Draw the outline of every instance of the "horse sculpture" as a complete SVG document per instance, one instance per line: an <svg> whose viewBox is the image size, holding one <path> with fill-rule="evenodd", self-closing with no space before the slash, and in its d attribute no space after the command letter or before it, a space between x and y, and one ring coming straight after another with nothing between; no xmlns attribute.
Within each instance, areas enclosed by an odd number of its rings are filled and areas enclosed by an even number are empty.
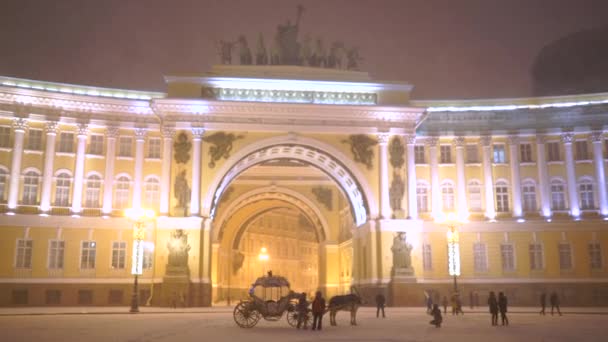
<svg viewBox="0 0 608 342"><path fill-rule="evenodd" d="M343 295L335 296L330 299L329 304L327 309L330 313L330 323L333 327L337 325L335 317L338 311L349 311L351 318L350 325L357 325L356 318L357 311L359 307L362 303L361 297L356 294L349 294L347 295Z"/></svg>

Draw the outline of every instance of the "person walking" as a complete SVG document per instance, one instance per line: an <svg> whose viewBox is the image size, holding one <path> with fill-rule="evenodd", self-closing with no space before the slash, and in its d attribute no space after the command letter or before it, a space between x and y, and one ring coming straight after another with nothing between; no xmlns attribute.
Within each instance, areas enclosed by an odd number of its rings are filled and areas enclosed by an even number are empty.
<svg viewBox="0 0 608 342"><path fill-rule="evenodd" d="M456 314L458 315L459 313L464 315L464 313L462 309L462 300L459 294L460 293L456 293Z"/></svg>
<svg viewBox="0 0 608 342"><path fill-rule="evenodd" d="M379 318L380 310L382 313L382 318L385 318L385 309L384 311L386 301L385 297L382 293L378 293L376 297L375 298L377 309L376 317Z"/></svg>
<svg viewBox="0 0 608 342"><path fill-rule="evenodd" d="M313 323L312 330L322 330L322 323L323 315L325 312L325 300L322 296L322 293L318 290L312 303Z"/></svg>
<svg viewBox="0 0 608 342"><path fill-rule="evenodd" d="M507 312L507 298L504 294L503 292L499 292L498 301L498 306L501 317L502 326L503 325L509 325L509 322L506 314Z"/></svg>
<svg viewBox="0 0 608 342"><path fill-rule="evenodd" d="M444 310L444 314L447 314L447 307L449 303L447 297L448 296L444 296L442 302L442 303Z"/></svg>
<svg viewBox="0 0 608 342"><path fill-rule="evenodd" d="M441 311L439 308L438 304L434 304L432 310L431 309L431 314L433 317L433 321L432 319L429 323L436 326L437 328L441 326L442 320L442 316Z"/></svg>
<svg viewBox="0 0 608 342"><path fill-rule="evenodd" d="M540 296L541 312L540 310L539 314L545 315L546 303L546 293L544 292L542 292Z"/></svg>
<svg viewBox="0 0 608 342"><path fill-rule="evenodd" d="M498 315L498 304L497 299L494 292L492 290L489 295L488 302L489 312L490 310L491 316L491 323L492 327L497 325Z"/></svg>
<svg viewBox="0 0 608 342"><path fill-rule="evenodd" d="M433 301L430 295L428 295L426 299L427 309L427 314L431 314L431 313L433 306Z"/></svg>
<svg viewBox="0 0 608 342"><path fill-rule="evenodd" d="M562 314L560 310L560 301L558 296L556 292L554 291L553 291L550 296L551 310L551 315L555 314L554 313L554 309L556 309L558 314L561 316Z"/></svg>
<svg viewBox="0 0 608 342"><path fill-rule="evenodd" d="M308 312L307 314L308 307L308 303L306 299L306 293L302 292L298 301L297 307L298 315L297 329L300 329L303 322L303 329L307 329L307 321Z"/></svg>

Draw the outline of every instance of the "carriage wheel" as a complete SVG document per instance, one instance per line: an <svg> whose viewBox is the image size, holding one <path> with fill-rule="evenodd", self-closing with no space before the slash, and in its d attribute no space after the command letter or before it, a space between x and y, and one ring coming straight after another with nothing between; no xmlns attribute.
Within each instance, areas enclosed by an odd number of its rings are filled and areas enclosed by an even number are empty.
<svg viewBox="0 0 608 342"><path fill-rule="evenodd" d="M250 304L247 302L240 302L235 308L233 312L234 319L236 324L242 328L251 328L255 326L260 319L260 313L256 310L252 309Z"/></svg>
<svg viewBox="0 0 608 342"><path fill-rule="evenodd" d="M299 314L297 310L291 310L293 311L288 311L287 316L287 320L289 324L293 327L297 327L298 319ZM303 319L305 320L305 325L307 326L312 323L311 322L311 311L309 310L306 315L307 316Z"/></svg>

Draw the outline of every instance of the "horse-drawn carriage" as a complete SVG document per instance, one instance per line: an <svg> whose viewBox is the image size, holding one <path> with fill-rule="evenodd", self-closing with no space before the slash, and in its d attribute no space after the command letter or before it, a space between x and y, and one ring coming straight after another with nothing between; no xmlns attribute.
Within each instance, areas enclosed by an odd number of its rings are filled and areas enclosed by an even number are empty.
<svg viewBox="0 0 608 342"><path fill-rule="evenodd" d="M290 285L285 277L268 275L257 279L249 291L249 298L239 302L234 309L233 314L235 323L242 328L251 328L255 326L261 318L270 321L279 321L287 312L287 322L293 327L297 326L299 312L296 310L297 300L300 295L290 290ZM306 321L310 320L311 316L308 312L305 318Z"/></svg>

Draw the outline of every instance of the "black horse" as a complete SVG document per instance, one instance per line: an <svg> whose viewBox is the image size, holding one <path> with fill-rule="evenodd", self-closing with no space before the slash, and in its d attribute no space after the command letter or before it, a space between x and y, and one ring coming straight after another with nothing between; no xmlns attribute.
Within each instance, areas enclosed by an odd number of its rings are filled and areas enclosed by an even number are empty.
<svg viewBox="0 0 608 342"><path fill-rule="evenodd" d="M356 316L358 308L362 305L361 297L356 294L350 294L344 295L335 296L330 299L329 304L327 309L330 313L330 324L333 326L337 326L335 318L338 311L349 311L351 315L351 325L357 325L356 320Z"/></svg>

